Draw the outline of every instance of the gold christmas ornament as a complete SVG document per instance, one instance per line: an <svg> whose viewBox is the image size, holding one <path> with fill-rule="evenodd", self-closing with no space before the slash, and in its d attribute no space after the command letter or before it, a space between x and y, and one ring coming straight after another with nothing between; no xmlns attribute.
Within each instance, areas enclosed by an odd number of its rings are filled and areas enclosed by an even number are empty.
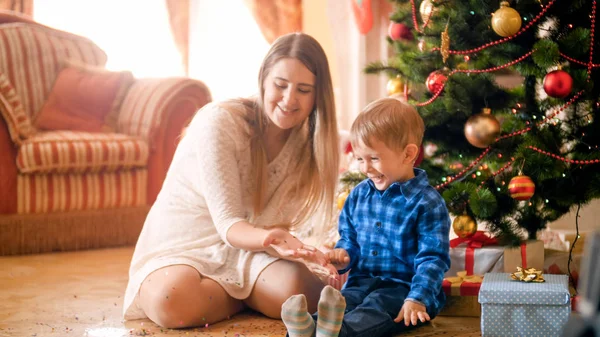
<svg viewBox="0 0 600 337"><path fill-rule="evenodd" d="M396 77L389 80L386 87L388 96L391 96L395 94L403 94L405 85L401 77L400 76L396 76Z"/></svg>
<svg viewBox="0 0 600 337"><path fill-rule="evenodd" d="M491 24L494 31L499 35L503 37L508 37L513 35L519 31L521 27L522 20L520 14L514 9L510 7L508 1L502 1L500 5L500 9L493 13Z"/></svg>
<svg viewBox="0 0 600 337"><path fill-rule="evenodd" d="M471 216L464 214L465 215L460 215L455 218L452 225L454 231L457 236L461 238L466 238L471 236L477 232L477 225L475 221Z"/></svg>
<svg viewBox="0 0 600 337"><path fill-rule="evenodd" d="M338 210L342 210L346 200L349 194L349 191L342 191L342 192L338 194L337 201L337 206Z"/></svg>
<svg viewBox="0 0 600 337"><path fill-rule="evenodd" d="M448 32L448 26L447 24L445 29L441 34L441 41L440 52L442 56L442 57L444 64L449 56L450 42L450 38Z"/></svg>
<svg viewBox="0 0 600 337"><path fill-rule="evenodd" d="M482 112L482 113L471 116L466 122L464 130L465 136L469 143L474 146L480 148L485 148L494 142L496 138L500 135L501 129L500 124L496 118L491 113L491 109L485 107Z"/></svg>
<svg viewBox="0 0 600 337"><path fill-rule="evenodd" d="M435 10L435 8L431 0L423 0L420 5L419 10L423 24L427 23L429 21L431 16Z"/></svg>

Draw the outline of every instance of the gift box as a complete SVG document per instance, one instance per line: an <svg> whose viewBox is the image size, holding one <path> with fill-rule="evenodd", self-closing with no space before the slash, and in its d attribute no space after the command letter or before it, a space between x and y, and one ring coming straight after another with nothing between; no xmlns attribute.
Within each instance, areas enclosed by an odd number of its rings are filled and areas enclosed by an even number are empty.
<svg viewBox="0 0 600 337"><path fill-rule="evenodd" d="M544 263L543 272L549 274L569 274L569 268L568 264L569 256L569 252L558 251L546 249L544 252ZM572 278L574 287L577 287L579 274L580 271L582 255L580 254L572 254L572 260L570 266L570 274Z"/></svg>
<svg viewBox="0 0 600 337"><path fill-rule="evenodd" d="M454 277L445 277L442 284L442 288L446 295L451 296L478 296L482 280L481 276L474 275L466 276L464 270L462 273L460 272Z"/></svg>
<svg viewBox="0 0 600 337"><path fill-rule="evenodd" d="M467 272L467 275L482 275L488 272L504 272L504 266L503 261L504 247L498 246L496 240L488 236L483 231L479 231L469 238L458 238L450 241L450 254L451 264L450 268L444 276L451 277L464 270Z"/></svg>
<svg viewBox="0 0 600 337"><path fill-rule="evenodd" d="M442 285L443 290L447 296L446 299L446 303L439 315L444 316L478 317L480 317L481 311L481 307L478 301L478 295L481 284L482 278L481 276L466 276L466 272L461 273L459 272L457 277L449 277L444 279Z"/></svg>
<svg viewBox="0 0 600 337"><path fill-rule="evenodd" d="M516 267L521 267L525 269L530 268L534 268L539 270L543 270L544 264L544 245L542 241L536 240L523 241L519 247L506 248L504 252L504 272L511 273L516 271Z"/></svg>
<svg viewBox="0 0 600 337"><path fill-rule="evenodd" d="M567 275L552 275L544 274L545 282L541 283L514 281L511 278L509 273L487 273L484 277L479 294L479 302L481 306L481 329L483 337L492 336L543 336L548 337L561 336L562 330L568 320L571 310Z"/></svg>
<svg viewBox="0 0 600 337"><path fill-rule="evenodd" d="M575 241L577 235L577 231L571 230L567 230L547 229L538 233L538 239L544 243L544 248L549 249L563 251L570 251L572 245L575 243L573 250L573 254L582 254L584 250L585 242L587 236L587 232L580 232L576 242Z"/></svg>

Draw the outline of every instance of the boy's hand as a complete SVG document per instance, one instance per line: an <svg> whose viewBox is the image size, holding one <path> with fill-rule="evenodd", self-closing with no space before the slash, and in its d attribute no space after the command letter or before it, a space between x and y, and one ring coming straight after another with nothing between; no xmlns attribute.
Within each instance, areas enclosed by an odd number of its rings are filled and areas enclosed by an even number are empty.
<svg viewBox="0 0 600 337"><path fill-rule="evenodd" d="M418 303L409 300L405 301L398 315L394 320L394 322L398 323L404 320L405 325L408 326L411 324L413 325L417 325L419 320L423 323L430 320L430 317L426 311L426 307Z"/></svg>
<svg viewBox="0 0 600 337"><path fill-rule="evenodd" d="M341 248L337 248L330 251L326 253L326 256L329 260L338 270L344 269L348 266L350 262L350 258L347 251L345 249Z"/></svg>

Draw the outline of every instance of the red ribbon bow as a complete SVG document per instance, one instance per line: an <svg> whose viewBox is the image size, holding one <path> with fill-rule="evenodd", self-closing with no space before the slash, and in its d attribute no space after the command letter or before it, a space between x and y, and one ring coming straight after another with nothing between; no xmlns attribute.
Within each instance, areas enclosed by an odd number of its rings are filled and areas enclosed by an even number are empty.
<svg viewBox="0 0 600 337"><path fill-rule="evenodd" d="M454 248L462 243L466 243L467 245L465 253L465 268L467 272L467 275L473 275L474 263L474 249L483 247L485 245L490 245L497 244L497 239L490 237L483 231L478 231L470 237L464 238L456 238L450 241L450 247Z"/></svg>
<svg viewBox="0 0 600 337"><path fill-rule="evenodd" d="M463 243L467 243L467 247L472 248L480 248L486 245L490 245L497 244L497 239L490 237L483 231L478 231L471 236L464 238L456 238L450 241L450 248L454 248Z"/></svg>

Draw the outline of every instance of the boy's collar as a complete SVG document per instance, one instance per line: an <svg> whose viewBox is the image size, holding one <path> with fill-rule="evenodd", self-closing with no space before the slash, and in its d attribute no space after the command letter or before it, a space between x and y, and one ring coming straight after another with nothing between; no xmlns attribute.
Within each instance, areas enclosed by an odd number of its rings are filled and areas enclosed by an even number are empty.
<svg viewBox="0 0 600 337"><path fill-rule="evenodd" d="M389 193L395 190L399 190L404 197L408 200L417 195L429 184L426 172L422 169L417 168L413 168L414 177L406 181L402 182L395 182L390 185L385 191L378 191L371 179L366 178L370 187L365 197L369 196L376 191L382 194Z"/></svg>

